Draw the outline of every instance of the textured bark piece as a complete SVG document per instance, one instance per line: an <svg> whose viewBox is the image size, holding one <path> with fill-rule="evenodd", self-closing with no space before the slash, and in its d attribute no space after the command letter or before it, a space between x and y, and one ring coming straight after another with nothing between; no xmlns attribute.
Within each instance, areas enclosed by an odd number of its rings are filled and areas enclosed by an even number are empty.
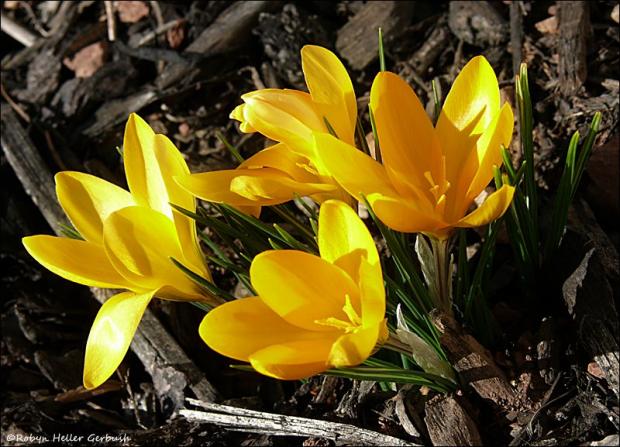
<svg viewBox="0 0 620 447"><path fill-rule="evenodd" d="M414 6L413 2L389 1L376 2L372 1L367 3L337 32L336 49L349 64L352 68L361 70L378 57L378 28L381 27L385 36L392 40L397 38L412 19Z"/></svg>
<svg viewBox="0 0 620 447"><path fill-rule="evenodd" d="M217 399L217 392L200 371L186 355L174 339L147 308L130 347L144 365L146 371L151 375L164 410L171 413L182 406L186 387L190 388L198 398L209 401ZM66 222L65 216L57 202L54 187L53 176L25 131L10 108L3 103L1 115L2 131L1 145L8 160L24 188L41 211L44 217L55 232L60 235L60 222ZM90 288L94 296L102 304L115 292L108 289Z"/></svg>
<svg viewBox="0 0 620 447"><path fill-rule="evenodd" d="M419 445L397 438L351 425L307 418L269 413L223 405L203 402L193 399L186 399L191 405L202 408L203 410L193 410L187 409L181 410L180 414L190 421L215 424L233 431L267 434L273 436L290 436L327 438L333 440L336 445L383 446L414 446Z"/></svg>
<svg viewBox="0 0 620 447"><path fill-rule="evenodd" d="M209 56L226 53L240 47L250 38L252 29L257 22L260 13L273 10L282 5L278 1L253 1L251 2L235 2L221 13L212 24L208 27L186 48L185 53L198 53L204 56ZM159 77L156 83L159 88L165 88L181 80L191 79L199 71L194 67L190 66L170 65Z"/></svg>
<svg viewBox="0 0 620 447"><path fill-rule="evenodd" d="M476 424L465 410L453 396L445 395L437 395L426 403L425 408L426 414L424 418L429 435L433 445L438 446L467 446L482 445L482 441Z"/></svg>
<svg viewBox="0 0 620 447"><path fill-rule="evenodd" d="M445 47L449 37L449 29L444 15L437 22L436 26L428 37L409 59L409 61L418 74L424 74L428 68L432 66Z"/></svg>
<svg viewBox="0 0 620 447"><path fill-rule="evenodd" d="M465 333L453 317L437 312L432 315L434 323L442 334L440 338L441 345L446 349L446 353L450 362L458 373L462 381L468 384L484 399L493 406L494 410L507 412L517 407L518 401L517 395L502 372L484 348L474 337Z"/></svg>
<svg viewBox="0 0 620 447"><path fill-rule="evenodd" d="M617 394L619 383L619 373L618 318L613 296L613 290L607 278L596 249L592 248L585 255L581 263L574 272L564 283L562 290L565 303L570 314L576 322L578 330L578 341L582 348L591 355L603 372L612 390Z"/></svg>
<svg viewBox="0 0 620 447"><path fill-rule="evenodd" d="M587 41L591 32L588 1L564 1L558 3L558 12L559 30L558 49L559 61L558 68L559 84L561 93L566 96L572 95L585 82L587 75Z"/></svg>
<svg viewBox="0 0 620 447"><path fill-rule="evenodd" d="M494 2L482 1L451 1L449 7L449 26L454 35L467 43L480 47L484 47L490 45L497 45L505 41L508 36L508 25L492 4Z"/></svg>

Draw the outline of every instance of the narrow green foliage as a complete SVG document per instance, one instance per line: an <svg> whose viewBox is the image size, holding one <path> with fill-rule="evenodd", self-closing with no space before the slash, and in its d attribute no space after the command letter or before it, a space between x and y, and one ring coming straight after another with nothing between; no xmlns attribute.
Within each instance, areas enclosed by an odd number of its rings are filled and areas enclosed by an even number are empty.
<svg viewBox="0 0 620 447"><path fill-rule="evenodd" d="M380 71L386 71L385 54L384 56L383 34L382 29L380 26L378 29L378 41L379 45L378 48L380 67Z"/></svg>
<svg viewBox="0 0 620 447"><path fill-rule="evenodd" d="M198 285L204 289L212 295L228 301L234 300L236 298L227 292L224 291L209 281L197 274L177 260L172 257L170 259L174 264L177 267L187 276Z"/></svg>
<svg viewBox="0 0 620 447"><path fill-rule="evenodd" d="M358 146L365 154L370 155L371 155L370 149L362 126L360 118L358 117L356 125L356 133L359 143L358 141Z"/></svg>
<svg viewBox="0 0 620 447"><path fill-rule="evenodd" d="M325 116L323 118L325 124L327 128L329 133L336 138L339 138L335 130L331 124Z"/></svg>
<svg viewBox="0 0 620 447"><path fill-rule="evenodd" d="M70 225L65 224L63 223L59 223L60 230L61 234L65 236L66 237L77 240L84 240L84 239L81 235L75 228Z"/></svg>
<svg viewBox="0 0 620 447"><path fill-rule="evenodd" d="M382 163L382 159L379 141L378 135L377 131L373 112L369 104L369 114L372 131L374 140L374 145L375 159L380 163Z"/></svg>
<svg viewBox="0 0 620 447"><path fill-rule="evenodd" d="M229 151L239 164L240 163L241 163L245 161L245 160L236 147L231 144L225 137L221 132L217 131L216 133L216 137L220 140Z"/></svg>
<svg viewBox="0 0 620 447"><path fill-rule="evenodd" d="M436 78L434 78L431 83L432 89L434 106L434 110L433 123L436 123L440 115L441 110L440 88Z"/></svg>

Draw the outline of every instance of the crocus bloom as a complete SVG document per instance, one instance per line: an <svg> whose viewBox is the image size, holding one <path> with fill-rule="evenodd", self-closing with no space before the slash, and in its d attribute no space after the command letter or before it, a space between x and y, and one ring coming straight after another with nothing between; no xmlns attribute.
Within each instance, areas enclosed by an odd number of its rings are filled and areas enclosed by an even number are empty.
<svg viewBox="0 0 620 447"><path fill-rule="evenodd" d="M374 115L383 163L379 163L350 145L327 134L315 133L315 146L327 170L345 190L361 201L364 195L376 214L388 227L403 232L422 232L444 240L455 227L476 227L489 223L502 215L510 204L514 191L513 186L505 185L490 195L480 207L467 215L470 206L493 177L493 166L500 166L502 162L500 147L509 145L513 131L513 115L509 104L500 105L500 94L496 74L483 56L472 58L459 74L446 99L435 128L432 124L414 91L398 76L387 71L377 74L371 89L370 107Z"/></svg>
<svg viewBox="0 0 620 447"><path fill-rule="evenodd" d="M303 72L310 93L287 89L262 89L245 94L241 97L244 102L231 113L230 117L241 121L240 129L245 132L257 131L280 144L265 149L244 162L237 169L209 172L178 178L179 183L198 197L208 201L230 204L257 215L261 205L272 205L289 201L297 195L310 197L319 202L332 198L350 200L349 195L338 186L315 155L312 132L330 132L327 122L339 138L353 145L357 115L357 106L352 84L344 66L334 54L325 48L314 46L304 46L301 51Z"/></svg>
<svg viewBox="0 0 620 447"><path fill-rule="evenodd" d="M173 257L198 274L212 279L200 252L193 220L172 209L170 202L191 210L195 209L195 199L175 183L171 177L189 172L183 157L170 140L154 133L147 123L133 113L126 124L124 140L124 164L130 192L104 180L88 174L68 171L59 173L55 176L58 199L68 217L84 240L40 235L23 238L23 242L28 252L45 267L66 279L88 286L128 290L112 297L102 305L91 329L86 348L83 382L86 388L96 388L111 376L123 359L146 307L154 295L163 299L204 301L208 300L190 279L169 260Z"/></svg>
<svg viewBox="0 0 620 447"><path fill-rule="evenodd" d="M377 344L383 342L387 336L385 316L385 295L379 257L372 238L364 224L350 207L341 201L328 200L320 207L318 240L321 257L295 250L273 250L264 252L255 257L250 267L250 279L259 296L240 299L223 304L208 313L199 327L200 335L212 349L231 358L249 362L260 373L280 379L297 379L317 374L330 368L356 365L368 358Z"/></svg>

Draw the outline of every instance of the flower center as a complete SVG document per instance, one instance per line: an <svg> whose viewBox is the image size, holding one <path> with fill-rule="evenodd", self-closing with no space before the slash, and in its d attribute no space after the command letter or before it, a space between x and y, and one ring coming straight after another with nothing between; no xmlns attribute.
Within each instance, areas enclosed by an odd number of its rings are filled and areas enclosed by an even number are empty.
<svg viewBox="0 0 620 447"><path fill-rule="evenodd" d="M446 202L446 194L452 184L446 179L446 167L445 156L442 156L441 169L441 175L439 181L435 181L431 172L429 171L424 172L424 176L430 185L429 190L435 201L435 210L439 215L444 213Z"/></svg>
<svg viewBox="0 0 620 447"><path fill-rule="evenodd" d="M354 332L361 327L362 320L354 308L351 302L350 296L346 293L345 298L345 303L343 307L343 310L349 321L342 320L334 317L330 317L313 321L317 324L325 326L330 326L342 330L347 334Z"/></svg>

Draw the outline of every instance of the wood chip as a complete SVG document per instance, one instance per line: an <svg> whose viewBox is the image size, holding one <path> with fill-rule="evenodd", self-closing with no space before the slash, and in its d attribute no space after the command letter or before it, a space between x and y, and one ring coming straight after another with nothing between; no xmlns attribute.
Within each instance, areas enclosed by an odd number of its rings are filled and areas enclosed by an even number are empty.
<svg viewBox="0 0 620 447"><path fill-rule="evenodd" d="M544 34L556 34L558 30L558 20L554 15L535 24L535 28L540 32Z"/></svg>
<svg viewBox="0 0 620 447"><path fill-rule="evenodd" d="M433 445L455 446L459 445L463 446L482 445L482 441L476 425L473 420L465 410L453 396L442 395L438 395L426 403L425 408L426 414L424 419Z"/></svg>
<svg viewBox="0 0 620 447"><path fill-rule="evenodd" d="M618 4L616 4L613 9L610 15L611 19L617 23L620 23L620 5Z"/></svg>
<svg viewBox="0 0 620 447"><path fill-rule="evenodd" d="M149 7L145 2L141 1L115 1L114 4L119 17L120 21L124 23L136 23L149 14Z"/></svg>
<svg viewBox="0 0 620 447"><path fill-rule="evenodd" d="M62 61L68 68L74 72L76 77L81 78L87 78L93 75L98 69L102 67L105 61L108 51L107 43L103 41L99 41L83 48L74 55L72 59L66 58Z"/></svg>

